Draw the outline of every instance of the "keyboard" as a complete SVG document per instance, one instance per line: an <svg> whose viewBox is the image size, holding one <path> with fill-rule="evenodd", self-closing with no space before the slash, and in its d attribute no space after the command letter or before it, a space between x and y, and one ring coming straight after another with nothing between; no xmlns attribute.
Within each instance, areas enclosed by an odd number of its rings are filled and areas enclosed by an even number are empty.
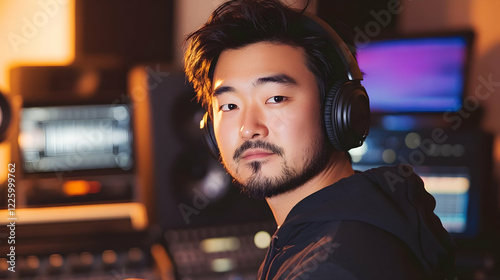
<svg viewBox="0 0 500 280"><path fill-rule="evenodd" d="M7 258L0 258L0 279L33 280L71 280L75 279L82 280L86 279L97 280L103 279L110 280L120 280L128 278L140 278L153 280L160 279L154 272L151 257L148 251L137 247L133 247L125 250L107 250L95 252L73 252L65 255L59 254L53 254L41 256L30 255L24 256L16 256L15 265L15 272L9 271L9 264Z"/></svg>
<svg viewBox="0 0 500 280"><path fill-rule="evenodd" d="M177 279L184 280L196 280L255 279L259 268L265 256L272 235L276 229L275 221L258 222L217 226L178 229L166 231L164 235L166 246L176 270Z"/></svg>

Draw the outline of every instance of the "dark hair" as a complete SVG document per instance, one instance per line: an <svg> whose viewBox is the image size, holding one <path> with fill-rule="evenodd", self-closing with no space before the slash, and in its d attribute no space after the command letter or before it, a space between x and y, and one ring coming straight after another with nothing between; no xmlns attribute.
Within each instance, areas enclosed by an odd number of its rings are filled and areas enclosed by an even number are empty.
<svg viewBox="0 0 500 280"><path fill-rule="evenodd" d="M339 81L347 80L347 74L340 58L326 32L311 28L305 22L304 10L298 11L284 5L278 0L232 0L224 3L216 9L206 23L199 29L189 35L186 40L189 44L185 53L185 71L188 79L193 85L197 93L198 99L210 113L213 72L219 56L224 50L241 48L248 45L259 42L269 42L294 46L302 48L306 55L306 63L309 70L315 75L322 101L326 90ZM354 54L353 42L346 42Z"/></svg>

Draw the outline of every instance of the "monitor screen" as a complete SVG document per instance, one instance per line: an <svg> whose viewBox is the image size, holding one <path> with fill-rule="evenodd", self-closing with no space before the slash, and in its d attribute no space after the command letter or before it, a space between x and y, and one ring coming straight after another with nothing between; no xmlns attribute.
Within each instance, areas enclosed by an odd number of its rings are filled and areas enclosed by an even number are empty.
<svg viewBox="0 0 500 280"><path fill-rule="evenodd" d="M470 170L465 167L460 167L426 166L424 167L414 167L416 172L423 180L425 189L433 196L436 202L434 210L434 214L440 219L443 226L447 231L455 236L471 236L477 233L478 227L477 223L476 202L472 200L471 179ZM372 168L378 167L380 165L370 165L354 163L353 168L360 171L365 171Z"/></svg>
<svg viewBox="0 0 500 280"><path fill-rule="evenodd" d="M414 113L458 111L462 105L469 43L468 36L453 36L404 38L376 41L358 47L357 57L359 66L364 75L363 84L368 93L372 112L389 113Z"/></svg>
<svg viewBox="0 0 500 280"><path fill-rule="evenodd" d="M21 113L19 143L21 157L23 162L23 168L26 173L33 173L114 168L128 170L132 168L132 136L130 108L125 105L88 105L84 106L32 107L22 109Z"/></svg>
<svg viewBox="0 0 500 280"><path fill-rule="evenodd" d="M436 173L424 174L422 176L426 190L433 195L436 201L436 206L434 210L435 214L439 217L444 227L451 233L465 233L468 225L468 220L470 180L468 174L464 173L460 173L440 174Z"/></svg>

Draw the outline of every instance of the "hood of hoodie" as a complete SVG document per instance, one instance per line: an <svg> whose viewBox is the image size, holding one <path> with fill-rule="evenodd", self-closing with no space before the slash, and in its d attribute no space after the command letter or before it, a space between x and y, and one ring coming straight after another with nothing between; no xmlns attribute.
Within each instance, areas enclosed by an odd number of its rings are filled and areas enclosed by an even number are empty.
<svg viewBox="0 0 500 280"><path fill-rule="evenodd" d="M361 221L381 228L398 237L407 244L428 271L437 271L450 269L454 262L454 243L448 232L444 229L440 220L433 212L435 207L435 199L425 190L422 179L414 173L412 166L400 164L396 166L375 168L340 180L332 185L318 191L300 201L291 211L277 233L279 235L278 246L287 242L295 236L302 229L304 225L313 222L320 222L336 220L352 220Z"/></svg>

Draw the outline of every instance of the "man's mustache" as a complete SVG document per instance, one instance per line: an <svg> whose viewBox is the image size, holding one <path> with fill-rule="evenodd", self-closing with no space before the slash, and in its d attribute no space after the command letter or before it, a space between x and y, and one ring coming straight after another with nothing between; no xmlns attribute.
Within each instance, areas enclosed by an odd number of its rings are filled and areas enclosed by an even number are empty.
<svg viewBox="0 0 500 280"><path fill-rule="evenodd" d="M245 151L252 148L257 148L266 150L276 154L280 156L282 156L284 153L283 149L273 144L260 140L257 140L253 141L246 141L238 148L236 150L233 157L233 160L238 160Z"/></svg>

